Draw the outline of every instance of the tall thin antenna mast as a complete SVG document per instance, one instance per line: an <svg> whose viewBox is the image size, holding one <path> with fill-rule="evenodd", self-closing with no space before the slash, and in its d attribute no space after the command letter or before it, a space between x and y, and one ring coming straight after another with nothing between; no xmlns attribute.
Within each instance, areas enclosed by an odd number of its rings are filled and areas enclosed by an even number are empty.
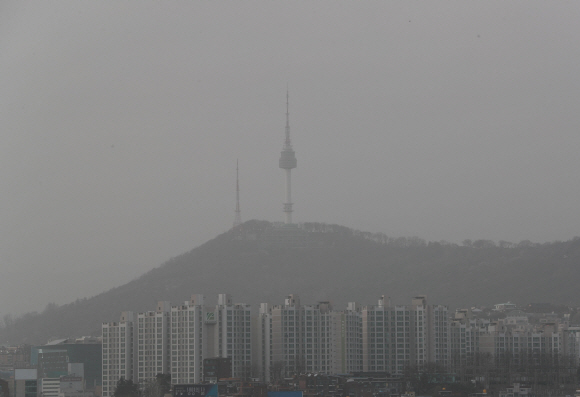
<svg viewBox="0 0 580 397"><path fill-rule="evenodd" d="M292 149L290 138L290 133L289 112L289 93L287 88L286 115L285 138L285 140L284 149L288 148Z"/></svg>
<svg viewBox="0 0 580 397"><path fill-rule="evenodd" d="M242 223L241 219L240 200L239 179L239 174L238 159L236 162L236 202L235 217L233 225L235 227L241 224Z"/></svg>

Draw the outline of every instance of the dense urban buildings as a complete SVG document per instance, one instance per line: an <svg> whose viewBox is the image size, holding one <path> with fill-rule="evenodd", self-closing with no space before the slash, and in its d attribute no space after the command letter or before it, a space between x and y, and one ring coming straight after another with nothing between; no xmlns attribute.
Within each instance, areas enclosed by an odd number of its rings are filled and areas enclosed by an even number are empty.
<svg viewBox="0 0 580 397"><path fill-rule="evenodd" d="M397 377L406 376L410 368L422 369L431 366L441 373L453 373L459 380L472 375L471 369L493 361L506 360L514 366L528 366L533 362L561 359L565 356L570 364L578 365L580 356L580 327L571 326L568 318L543 314L539 317L513 308L511 304L499 305L483 317L477 308L456 310L452 314L446 306L430 304L425 296L413 297L409 305L393 305L388 296L382 295L375 305L362 306L351 301L344 310L336 310L331 303L303 304L297 295L288 295L280 306L262 302L255 318L248 304L234 304L229 294L218 294L217 305L206 305L204 295L194 295L182 305L169 307L167 302L160 302L156 310L131 317L124 312L120 322L103 324L103 396L109 397L120 375L143 384L169 365L165 372L171 374L173 384L194 383L217 379L204 379L210 371L204 371L204 364L228 363L229 371L223 371L234 378L272 382L306 373L326 375L353 373L374 373ZM136 373L130 373L129 368L135 368Z"/></svg>
<svg viewBox="0 0 580 397"><path fill-rule="evenodd" d="M335 308L329 300L307 305L295 294L288 295L280 304L262 303L254 314L249 305L235 302L229 294L219 294L211 305L204 295L195 294L187 301L175 306L161 300L150 312L122 312L118 321L102 324L102 337L55 340L41 346L3 347L0 351L1 368L12 370L7 384L13 397L73 397L112 396L120 379L125 378L146 391L160 374L170 375L172 384L215 382L225 378L278 384L292 379L312 386L325 388L342 376L364 379L370 388L399 390L403 387L421 391L421 374L429 373L432 381L479 385L483 389L495 385L497 391L520 387L517 383L534 381L534 391L543 388L546 393L559 385L575 385L580 374L580 309L537 304L518 307L508 302L491 308L473 308L451 311L445 306L430 303L425 296L414 296L407 305L393 304L388 296L382 295L375 304L365 306L350 301L345 308Z"/></svg>
<svg viewBox="0 0 580 397"><path fill-rule="evenodd" d="M158 302L156 310L135 315L131 312L124 312L119 322L103 324L103 396L110 397L120 376L144 386L158 374L171 374L172 384L200 383L203 379L203 360L209 358L229 358L231 363L231 375L238 378L246 378L251 375L252 363L252 330L250 306L242 303L233 303L231 295L219 294L216 306L206 306L204 295L194 294L191 299L180 305L171 306L169 302Z"/></svg>
<svg viewBox="0 0 580 397"><path fill-rule="evenodd" d="M97 337L82 337L76 338L54 340L42 346L23 345L15 348L0 348L0 355L2 363L13 362L9 378L4 378L6 366L2 366L0 377L9 380L6 384L9 390L4 390L3 397L91 397L101 395L102 368L101 361L102 354L101 339ZM0 385L4 381L0 379Z"/></svg>

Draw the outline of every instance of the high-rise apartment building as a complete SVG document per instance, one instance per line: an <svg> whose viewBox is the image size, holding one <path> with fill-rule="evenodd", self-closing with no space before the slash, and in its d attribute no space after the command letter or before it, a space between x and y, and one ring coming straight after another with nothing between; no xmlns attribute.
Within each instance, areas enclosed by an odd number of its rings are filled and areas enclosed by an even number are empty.
<svg viewBox="0 0 580 397"><path fill-rule="evenodd" d="M565 351L563 332L559 328L557 324L551 323L545 323L535 327L531 324L518 325L509 323L509 313L506 319L497 321L489 324L485 332L480 334L479 343L479 352L501 359L511 361L517 365L533 363L537 363L548 358L553 358L558 356Z"/></svg>
<svg viewBox="0 0 580 397"><path fill-rule="evenodd" d="M231 358L232 366L231 372L233 377L246 378L251 377L252 363L252 346L251 313L250 306L242 303L233 303L231 295L219 293L217 306L211 307L206 307L203 295L192 295L190 301L180 306L175 306L171 308L170 332L171 336L171 371L173 384L196 383L203 381L203 360L207 358Z"/></svg>
<svg viewBox="0 0 580 397"><path fill-rule="evenodd" d="M450 326L448 308L442 305L431 305L427 307L427 320L429 343L429 348L427 360L438 364L444 368L448 368L450 364L450 347L449 343L450 331Z"/></svg>
<svg viewBox="0 0 580 397"><path fill-rule="evenodd" d="M299 354L296 361L297 365L296 372L307 373L322 373L327 374L331 372L333 347L332 326L332 305L328 302L321 302L315 305L304 305L300 311L302 328L298 334L302 336L299 346Z"/></svg>
<svg viewBox="0 0 580 397"><path fill-rule="evenodd" d="M267 304L262 304L260 309L259 326L258 324L261 342L258 351L260 371L267 381L300 373L313 372L330 373L332 344L331 336L332 328L331 306L327 301L316 305L301 306L299 296L291 294L286 297L283 305L271 306Z"/></svg>
<svg viewBox="0 0 580 397"><path fill-rule="evenodd" d="M368 306L362 309L362 338L363 370L368 371L387 372L393 374L402 374L407 365L419 366L432 362L447 366L449 361L448 344L449 333L447 317L447 308L443 306L433 306L427 305L426 297L422 296L413 297L411 305L401 305L391 306L388 298L382 296L376 306Z"/></svg>
<svg viewBox="0 0 580 397"><path fill-rule="evenodd" d="M256 351L255 361L257 365L258 373L258 377L266 382L270 382L275 374L271 374L273 362L272 347L272 308L270 304L266 303L262 303L260 306L256 331L258 344Z"/></svg>
<svg viewBox="0 0 580 397"><path fill-rule="evenodd" d="M571 365L577 366L580 362L580 326L572 326L566 325L562 332L564 352L565 355L570 358Z"/></svg>
<svg viewBox="0 0 580 397"><path fill-rule="evenodd" d="M171 367L171 380L172 384L179 384L200 383L202 380L203 360L206 356L205 352L209 346L206 334L204 331L204 324L206 317L206 310L204 306L204 299L203 295L196 294L191 297L190 301L186 301L183 305L175 306L171 307L170 317Z"/></svg>
<svg viewBox="0 0 580 397"><path fill-rule="evenodd" d="M238 378L249 378L252 374L252 350L251 309L250 305L239 303L234 304L231 295L227 294L218 294L218 303L215 309L215 315L217 322L217 328L213 331L218 333L215 338L216 343L215 350L218 357L227 358L231 358L232 366L231 372L233 377Z"/></svg>
<svg viewBox="0 0 580 397"><path fill-rule="evenodd" d="M410 326L411 320L409 310L405 310L404 306L391 307L390 300L383 295L379 300L377 305L367 306L362 309L362 341L363 371L374 372L386 372L395 373L398 366L403 366L410 361ZM397 348L397 338L399 343Z"/></svg>
<svg viewBox="0 0 580 397"><path fill-rule="evenodd" d="M473 319L470 311L466 309L463 310L457 310L453 319L451 320L449 330L449 358L451 367L456 368L462 368L468 365L472 365L474 361L479 353L479 335L485 331L485 325L490 322L477 319Z"/></svg>
<svg viewBox="0 0 580 397"><path fill-rule="evenodd" d="M331 374L359 372L363 370L362 341L362 316L360 306L354 302L349 302L345 311L335 311L328 314L331 318L330 333L330 354L331 362L330 367L327 372Z"/></svg>
<svg viewBox="0 0 580 397"><path fill-rule="evenodd" d="M412 298L411 307L403 306L403 310L410 313L410 322L407 330L405 328L406 336L405 344L410 347L408 364L420 366L431 361L431 351L434 350L431 343L435 340L430 324L432 317L432 312L427 304L425 295ZM401 363L397 363L397 373L401 373L403 369ZM397 322L397 342L400 342L399 328L400 324ZM407 329L407 322L405 324Z"/></svg>
<svg viewBox="0 0 580 397"><path fill-rule="evenodd" d="M170 374L170 302L164 301L160 301L157 305L156 310L137 314L137 360L136 381L143 384L150 380L155 378L157 374Z"/></svg>
<svg viewBox="0 0 580 397"><path fill-rule="evenodd" d="M261 304L258 324L259 342L257 362L261 376L267 381L302 373L319 373L328 374L362 370L361 337L361 313L356 303L350 303L348 309L342 312L333 311L330 302L320 302L315 305L301 305L299 297L295 295L286 296L284 305L271 306L265 303Z"/></svg>
<svg viewBox="0 0 580 397"><path fill-rule="evenodd" d="M271 361L266 364L270 367L274 367L283 366L283 376L287 376L295 373L299 370L302 363L301 351L302 329L302 321L300 301L299 297L295 295L289 295L285 300L284 305L277 305L272 307L271 312L270 330L271 336Z"/></svg>
<svg viewBox="0 0 580 397"><path fill-rule="evenodd" d="M134 316L133 312L122 312L120 318L119 322L103 323L102 328L102 397L109 397L113 395L116 385L120 378L128 380L134 380L135 359L134 320Z"/></svg>

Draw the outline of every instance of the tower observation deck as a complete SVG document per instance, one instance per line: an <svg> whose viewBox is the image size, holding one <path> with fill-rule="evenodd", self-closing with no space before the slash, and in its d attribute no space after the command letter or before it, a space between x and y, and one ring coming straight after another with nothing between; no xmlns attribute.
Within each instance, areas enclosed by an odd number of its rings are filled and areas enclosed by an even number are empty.
<svg viewBox="0 0 580 397"><path fill-rule="evenodd" d="M291 198L291 170L297 166L297 162L294 151L291 144L290 137L289 112L289 95L287 90L286 116L285 139L279 162L279 168L284 169L286 174L286 201L283 205L283 211L285 214L285 224L292 224L292 214L293 210L292 208L293 204Z"/></svg>

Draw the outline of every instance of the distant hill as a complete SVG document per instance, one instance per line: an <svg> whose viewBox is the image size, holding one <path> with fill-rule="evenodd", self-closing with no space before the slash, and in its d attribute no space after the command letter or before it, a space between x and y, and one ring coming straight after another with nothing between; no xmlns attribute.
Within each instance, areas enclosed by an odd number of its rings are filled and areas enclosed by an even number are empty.
<svg viewBox="0 0 580 397"><path fill-rule="evenodd" d="M101 322L117 321L121 311L130 310L138 312L152 310L158 300L168 300L177 305L194 293L203 293L212 305L218 293L231 293L235 301L257 305L262 302L281 304L286 294L297 293L303 303L315 303L321 300L330 300L340 309L349 301L357 301L364 305L375 304L380 295L392 296L393 303L408 303L411 296L426 293L429 302L457 307L492 304L508 301L519 303L540 302L580 305L580 297L577 293L577 282L580 278L580 237L570 241L539 244L524 242L517 244L484 240L466 241L461 245L438 242L426 242L417 238L389 238L383 234L371 234L336 225L308 223L303 226L309 231L305 247L299 248L272 247L263 244L263 236L272 230L272 224L264 221L249 221L184 254L170 260L133 281L90 298L81 299L62 306L50 305L41 313L30 313L13 320L7 318L0 331L0 343L44 343L50 338L86 335L100 335Z"/></svg>

